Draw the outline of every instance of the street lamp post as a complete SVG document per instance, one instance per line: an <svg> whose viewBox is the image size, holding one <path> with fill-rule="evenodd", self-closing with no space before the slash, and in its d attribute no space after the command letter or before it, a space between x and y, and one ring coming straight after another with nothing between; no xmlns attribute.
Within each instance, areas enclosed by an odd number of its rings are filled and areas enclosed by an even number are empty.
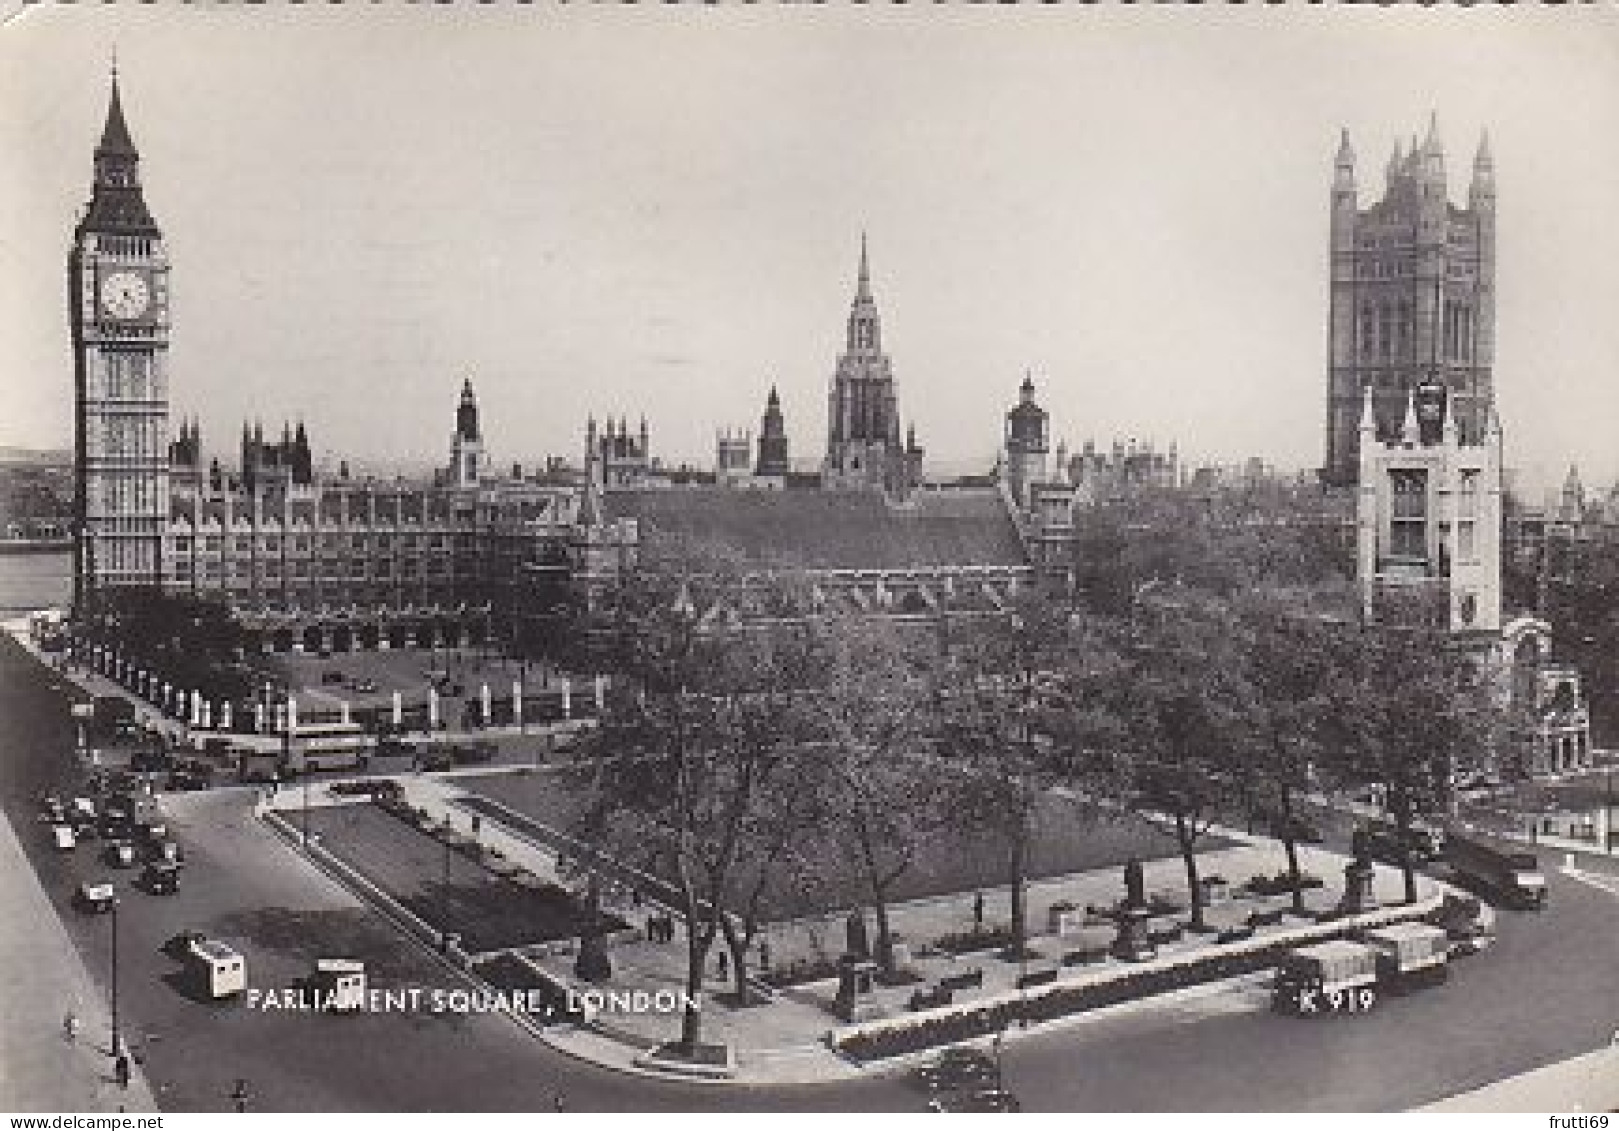
<svg viewBox="0 0 1619 1131"><path fill-rule="evenodd" d="M447 812L443 819L443 844L444 848L443 865L443 921L441 929L441 948L446 954L449 950L450 930L449 917L452 852L450 837L453 825Z"/></svg>
<svg viewBox="0 0 1619 1131"><path fill-rule="evenodd" d="M122 1054L122 1040L119 1015L119 995L118 900L115 894L110 904L111 928L111 967L110 990L111 1036L112 1056L115 1058Z"/></svg>

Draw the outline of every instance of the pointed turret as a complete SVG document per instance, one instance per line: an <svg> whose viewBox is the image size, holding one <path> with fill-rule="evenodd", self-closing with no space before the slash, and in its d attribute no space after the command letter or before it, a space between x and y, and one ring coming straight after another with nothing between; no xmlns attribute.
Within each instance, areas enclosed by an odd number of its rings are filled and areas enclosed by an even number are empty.
<svg viewBox="0 0 1619 1131"><path fill-rule="evenodd" d="M469 376L464 381L456 411L456 436L463 440L476 441L481 439L478 408L476 396Z"/></svg>
<svg viewBox="0 0 1619 1131"><path fill-rule="evenodd" d="M1362 451L1368 450L1370 443L1376 440L1377 427L1372 387L1367 385L1363 387L1362 402L1362 408L1359 424Z"/></svg>
<svg viewBox="0 0 1619 1131"><path fill-rule="evenodd" d="M1493 156L1490 148L1488 130L1481 132L1479 145L1475 155L1469 193L1469 207L1475 211L1493 210L1495 199L1495 181Z"/></svg>
<svg viewBox="0 0 1619 1131"><path fill-rule="evenodd" d="M866 232L861 233L861 244L857 283L856 301L867 300L871 299L870 287L868 249Z"/></svg>
<svg viewBox="0 0 1619 1131"><path fill-rule="evenodd" d="M138 153L133 142L123 113L117 69L115 62L112 71L109 105L102 136L96 150L97 156L120 156L137 157Z"/></svg>
<svg viewBox="0 0 1619 1131"><path fill-rule="evenodd" d="M1341 132L1340 143L1335 160L1335 170L1334 189L1339 192L1353 192L1355 188L1355 156L1351 143L1348 128L1344 127Z"/></svg>
<svg viewBox="0 0 1619 1131"><path fill-rule="evenodd" d="M92 197L79 230L153 237L160 235L142 196L139 177L139 156L132 139L122 104L116 64L113 69L107 114L101 138L95 150Z"/></svg>
<svg viewBox="0 0 1619 1131"><path fill-rule="evenodd" d="M1417 445L1420 438L1420 431L1415 399L1415 388L1407 390L1406 408L1401 429L1401 442L1408 447Z"/></svg>
<svg viewBox="0 0 1619 1131"><path fill-rule="evenodd" d="M788 441L777 388L772 384L761 421L761 428L757 446L757 457L754 474L758 477L772 478L785 477L789 469Z"/></svg>
<svg viewBox="0 0 1619 1131"><path fill-rule="evenodd" d="M847 348L850 352L871 353L880 350L880 322L874 298L871 291L868 248L866 235L862 232L856 292L852 303L847 330Z"/></svg>

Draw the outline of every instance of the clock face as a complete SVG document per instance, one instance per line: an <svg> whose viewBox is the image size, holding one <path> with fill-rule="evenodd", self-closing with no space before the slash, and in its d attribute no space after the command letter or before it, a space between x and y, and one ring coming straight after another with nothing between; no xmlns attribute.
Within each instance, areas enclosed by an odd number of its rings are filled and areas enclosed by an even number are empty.
<svg viewBox="0 0 1619 1131"><path fill-rule="evenodd" d="M116 319L125 320L137 318L146 312L150 304L150 291L144 278L137 274L129 272L115 272L102 279L100 290L101 306L106 313Z"/></svg>

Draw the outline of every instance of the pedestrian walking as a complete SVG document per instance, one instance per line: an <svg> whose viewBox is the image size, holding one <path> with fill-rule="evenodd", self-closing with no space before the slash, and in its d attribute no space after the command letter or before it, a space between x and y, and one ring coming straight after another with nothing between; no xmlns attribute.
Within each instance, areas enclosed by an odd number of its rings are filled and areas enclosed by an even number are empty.
<svg viewBox="0 0 1619 1131"><path fill-rule="evenodd" d="M129 1086L131 1074L131 1068L128 1056L120 1052L114 1063L114 1071L115 1079L120 1089L127 1090Z"/></svg>
<svg viewBox="0 0 1619 1131"><path fill-rule="evenodd" d="M79 1035L81 1024L77 1015L71 1010L65 1014L63 1021L63 1036L67 1043L75 1044Z"/></svg>
<svg viewBox="0 0 1619 1131"><path fill-rule="evenodd" d="M770 968L770 949L768 940L761 940L759 946L759 959L761 970L767 970Z"/></svg>
<svg viewBox="0 0 1619 1131"><path fill-rule="evenodd" d="M729 961L727 953L722 949L717 956L717 966L719 978L723 980L727 978L729 973Z"/></svg>
<svg viewBox="0 0 1619 1131"><path fill-rule="evenodd" d="M565 1094L558 1092L553 1094L553 1110L558 1113L564 1113L567 1109L567 1104Z"/></svg>
<svg viewBox="0 0 1619 1131"><path fill-rule="evenodd" d="M975 891L973 906L974 926L976 930L982 928L984 917L984 899L982 891Z"/></svg>

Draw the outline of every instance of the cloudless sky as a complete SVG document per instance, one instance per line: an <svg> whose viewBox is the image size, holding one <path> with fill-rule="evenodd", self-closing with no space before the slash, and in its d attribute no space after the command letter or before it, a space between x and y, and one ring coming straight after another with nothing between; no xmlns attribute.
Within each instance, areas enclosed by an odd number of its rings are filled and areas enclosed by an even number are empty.
<svg viewBox="0 0 1619 1131"><path fill-rule="evenodd" d="M242 418L305 418L318 454L364 462L443 458L462 377L475 380L492 455L501 462L577 453L588 413L649 417L655 451L667 459L710 460L716 427L756 427L769 383L779 385L795 457L823 450L827 383L841 342L863 229L905 418L939 460L989 459L1025 368L1033 370L1060 438L1173 438L1195 459L1262 457L1289 468L1320 462L1324 408L1328 194L1340 127L1351 129L1364 205L1374 197L1392 144L1438 113L1455 201L1462 204L1481 127L1489 126L1499 185L1497 390L1512 462L1553 481L1572 460L1603 491L1619 472L1619 27L1614 10L988 7L245 6L12 6L0 36L0 443L62 447L71 442L71 372L63 274L71 227L88 194L114 44L147 192L174 259L173 410L202 417L206 446L232 458Z"/></svg>

